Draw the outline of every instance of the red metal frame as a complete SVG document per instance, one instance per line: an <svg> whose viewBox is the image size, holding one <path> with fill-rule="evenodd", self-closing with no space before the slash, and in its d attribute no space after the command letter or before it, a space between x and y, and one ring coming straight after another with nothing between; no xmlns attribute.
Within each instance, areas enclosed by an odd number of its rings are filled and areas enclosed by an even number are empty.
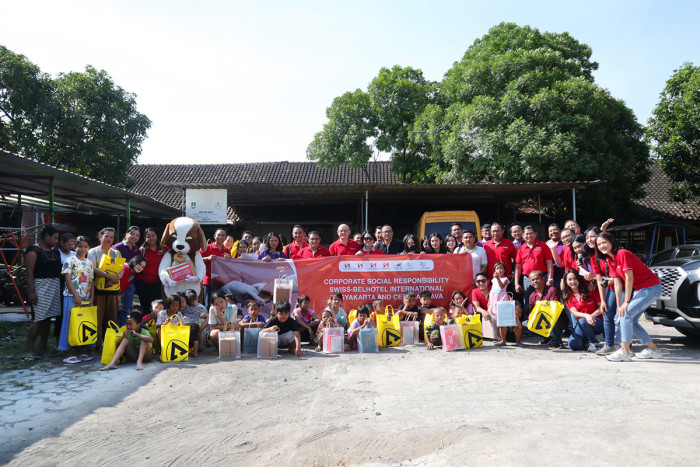
<svg viewBox="0 0 700 467"><path fill-rule="evenodd" d="M30 316L20 292L19 288L16 283L12 274L12 270L24 246L24 244L29 234L29 233L26 229L20 243L18 244L13 231L9 230L5 235L0 247L0 255L6 268L10 278L17 293L23 308L27 317ZM17 250L10 263L8 262L4 253L5 247L10 238L17 248Z"/></svg>

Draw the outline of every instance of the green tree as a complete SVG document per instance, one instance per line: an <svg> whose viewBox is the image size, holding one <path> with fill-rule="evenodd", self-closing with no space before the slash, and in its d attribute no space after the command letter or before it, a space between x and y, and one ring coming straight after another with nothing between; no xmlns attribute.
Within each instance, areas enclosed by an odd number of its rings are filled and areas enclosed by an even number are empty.
<svg viewBox="0 0 700 467"><path fill-rule="evenodd" d="M591 49L567 34L543 33L533 28L503 23L492 28L487 35L476 41L446 75L440 86L440 95L415 122L412 136L417 143L429 149L437 180L444 183L463 182L477 183L483 181L500 183L590 180L603 179L606 183L588 189L580 204L583 209L596 209L600 215L622 215L630 209L632 199L641 197L643 184L649 179L648 161L650 152L643 140L643 130L625 104L594 84L592 73L599 65L590 60Z"/></svg>
<svg viewBox="0 0 700 467"><path fill-rule="evenodd" d="M323 167L335 167L345 162L356 168L364 167L377 151L391 155L391 167L402 182L426 180L431 163L430 159L424 155L423 148L410 138L413 123L431 100L434 92L434 84L424 78L421 71L408 67L395 66L391 69L382 68L365 91L358 89L336 98L326 112L328 119L321 132L317 133L307 150L307 157Z"/></svg>
<svg viewBox="0 0 700 467"><path fill-rule="evenodd" d="M0 45L0 147L22 155L118 186L127 186L129 182L128 169L137 159L151 121L137 111L135 96L116 85L105 71L88 66L83 73L75 72L60 74L54 80L25 58Z"/></svg>
<svg viewBox="0 0 700 467"><path fill-rule="evenodd" d="M661 167L674 184L670 189L671 198L678 201L700 200L700 67L694 67L692 63L684 63L684 65L673 73L660 97L660 101L654 110L647 131L647 139L652 145L653 151L660 160Z"/></svg>

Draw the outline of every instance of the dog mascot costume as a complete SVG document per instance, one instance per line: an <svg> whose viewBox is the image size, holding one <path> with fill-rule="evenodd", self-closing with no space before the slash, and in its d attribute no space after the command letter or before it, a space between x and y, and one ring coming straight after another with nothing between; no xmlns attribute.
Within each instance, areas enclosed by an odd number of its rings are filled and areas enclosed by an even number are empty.
<svg viewBox="0 0 700 467"><path fill-rule="evenodd" d="M186 217L180 217L173 220L167 225L161 240L161 244L166 246L170 249L162 258L159 268L159 276L164 286L166 296L191 289L195 290L198 296L201 294L201 285L206 273L206 268L199 250L207 246L205 234L196 220ZM173 281L167 269L187 261L193 262L196 275L189 275L183 280L179 282Z"/></svg>

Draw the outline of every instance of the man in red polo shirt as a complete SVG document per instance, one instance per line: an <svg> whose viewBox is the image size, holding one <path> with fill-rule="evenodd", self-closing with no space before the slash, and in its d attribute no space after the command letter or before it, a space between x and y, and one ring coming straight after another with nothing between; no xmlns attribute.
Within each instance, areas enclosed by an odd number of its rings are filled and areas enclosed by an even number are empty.
<svg viewBox="0 0 700 467"><path fill-rule="evenodd" d="M513 270L513 263L516 257L516 249L513 243L509 240L503 237L504 233L504 227L498 222L491 223L491 238L482 245L486 251L488 262L488 277L493 279L494 267L495 262L503 262L506 267L506 276L512 278Z"/></svg>
<svg viewBox="0 0 700 467"><path fill-rule="evenodd" d="M309 245L301 249L295 259L318 258L316 257L332 256L331 252L326 248L320 245L321 239L319 232L315 231L311 231L308 236Z"/></svg>
<svg viewBox="0 0 700 467"><path fill-rule="evenodd" d="M547 271L547 275L546 286L553 286L554 282L553 263L553 259L551 251L546 243L537 240L537 233L531 225L523 227L525 243L517 250L516 258L515 277L515 288L516 292L520 292L524 290L524 302L526 306L524 317L525 319L529 314L529 297L534 289L530 283L529 274L533 271ZM520 281L524 273L523 286Z"/></svg>
<svg viewBox="0 0 700 467"><path fill-rule="evenodd" d="M355 255L362 247L355 241L349 238L350 230L349 226L345 224L341 224L338 228L337 232L339 239L331 244L329 250L331 254L336 256L343 255Z"/></svg>
<svg viewBox="0 0 700 467"><path fill-rule="evenodd" d="M292 259L298 258L298 255L302 248L309 246L309 244L305 242L304 238L305 236L305 231L301 225L294 225L292 232L293 242L290 243L283 248L284 253L286 254L287 258Z"/></svg>
<svg viewBox="0 0 700 467"><path fill-rule="evenodd" d="M224 229L217 229L214 235L215 242L207 245L206 249L199 250L206 267L206 274L202 282L203 286L204 300L204 304L208 311L211 304L211 265L213 260L217 257L224 257L231 254L230 250L224 246L227 234Z"/></svg>

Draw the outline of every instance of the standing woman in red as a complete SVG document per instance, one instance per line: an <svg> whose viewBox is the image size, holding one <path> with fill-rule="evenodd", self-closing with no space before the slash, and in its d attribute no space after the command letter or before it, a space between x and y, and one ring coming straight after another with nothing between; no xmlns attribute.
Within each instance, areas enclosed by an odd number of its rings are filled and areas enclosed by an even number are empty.
<svg viewBox="0 0 700 467"><path fill-rule="evenodd" d="M649 306L661 296L662 288L659 278L638 258L631 251L621 248L615 236L608 232L603 232L597 239L597 256L600 260L607 257L609 264L611 258L610 277L614 279L615 291L621 336L621 348L606 357L609 361L631 361L632 355L630 347L633 337L637 337L641 343L648 346L636 356L641 359L662 358L663 356L646 331L639 323L640 316ZM624 289L624 302L622 294Z"/></svg>
<svg viewBox="0 0 700 467"><path fill-rule="evenodd" d="M140 253L146 260L146 266L142 273L136 276L135 283L136 293L139 297L140 304L145 310L150 307L153 301L163 298L162 289L162 284L159 277L158 269L166 249L160 245L160 238L153 228L147 227L144 232L144 242L141 247Z"/></svg>
<svg viewBox="0 0 700 467"><path fill-rule="evenodd" d="M379 255L383 254L382 250L378 248L375 248L373 235L369 231L365 230L361 235L361 241L362 249L357 252L356 255Z"/></svg>

